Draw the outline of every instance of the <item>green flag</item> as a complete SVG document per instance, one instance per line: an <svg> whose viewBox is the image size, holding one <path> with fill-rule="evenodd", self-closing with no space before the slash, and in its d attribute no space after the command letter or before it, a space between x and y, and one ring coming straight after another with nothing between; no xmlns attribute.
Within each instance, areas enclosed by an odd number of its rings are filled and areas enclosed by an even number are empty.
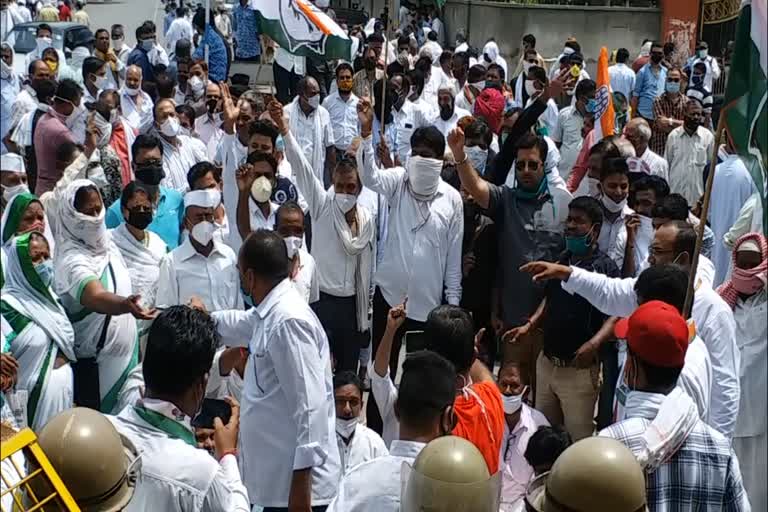
<svg viewBox="0 0 768 512"><path fill-rule="evenodd" d="M768 92L766 64L768 57L766 21L768 21L766 0L742 0L736 31L736 36L723 109L729 137L736 151L744 160L762 199L764 233L768 228L768 210L766 202L766 163L768 163L768 112L767 108Z"/></svg>

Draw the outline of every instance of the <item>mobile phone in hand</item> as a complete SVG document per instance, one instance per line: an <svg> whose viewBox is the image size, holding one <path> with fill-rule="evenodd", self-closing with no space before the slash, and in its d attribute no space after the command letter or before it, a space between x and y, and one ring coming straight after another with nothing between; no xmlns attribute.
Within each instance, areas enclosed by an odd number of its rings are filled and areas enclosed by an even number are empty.
<svg viewBox="0 0 768 512"><path fill-rule="evenodd" d="M206 428L210 429L214 428L213 424L216 417L220 418L223 424L227 424L231 417L232 412L230 404L224 400L205 398L200 412L196 417L192 419L191 425L196 428Z"/></svg>

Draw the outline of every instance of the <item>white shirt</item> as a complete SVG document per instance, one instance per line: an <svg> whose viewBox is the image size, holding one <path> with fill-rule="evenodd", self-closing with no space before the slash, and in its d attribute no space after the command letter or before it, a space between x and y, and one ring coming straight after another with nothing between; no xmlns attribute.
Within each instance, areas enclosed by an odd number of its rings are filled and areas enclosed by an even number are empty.
<svg viewBox="0 0 768 512"><path fill-rule="evenodd" d="M741 394L741 405L735 429L734 437L750 437L764 435L767 429L767 418L765 397L768 392L768 334L768 297L765 289L745 300L739 299L734 310L737 343L741 358L740 376Z"/></svg>
<svg viewBox="0 0 768 512"><path fill-rule="evenodd" d="M329 113L324 107L320 106L307 116L298 105L298 101L288 105L290 120L290 129L308 161L312 164L316 175L319 179L324 180L325 153L327 148L334 145L334 136ZM317 134L315 127L315 119L317 115L320 119L320 130ZM318 159L314 159L315 145L321 145L317 150L322 156Z"/></svg>
<svg viewBox="0 0 768 512"><path fill-rule="evenodd" d="M381 438L376 432L359 422L355 427L354 433L348 444L344 440L338 433L336 434L341 463L342 475L349 469L354 468L360 464L390 454Z"/></svg>
<svg viewBox="0 0 768 512"><path fill-rule="evenodd" d="M173 20L165 36L165 48L170 52L175 52L176 44L180 39L185 39L192 43L194 35L194 30L190 21L184 17L180 17Z"/></svg>
<svg viewBox="0 0 768 512"><path fill-rule="evenodd" d="M626 205L615 220L611 222L605 214L605 212L598 239L598 245L600 250L606 254L616 263L617 267L621 270L624 260L627 236L625 223L628 216L634 214L634 211Z"/></svg>
<svg viewBox="0 0 768 512"><path fill-rule="evenodd" d="M206 398L223 399L228 396L235 398L239 402L241 402L244 382L243 378L238 372L236 368L232 368L228 374L221 374L220 365L221 356L226 348L222 347L215 353L211 369L208 375L208 380L206 388Z"/></svg>
<svg viewBox="0 0 768 512"><path fill-rule="evenodd" d="M291 279L292 284L303 299L309 304L319 301L319 286L315 260L303 247L298 250L299 260L299 271L295 278Z"/></svg>
<svg viewBox="0 0 768 512"><path fill-rule="evenodd" d="M714 135L707 129L700 126L692 136L688 135L683 125L672 131L668 137L664 156L669 164L669 184L671 193L678 193L684 196L690 205L694 205L704 195L704 180L703 175L705 166L712 156L714 141Z"/></svg>
<svg viewBox="0 0 768 512"><path fill-rule="evenodd" d="M413 133L416 129L430 125L431 121L434 117L434 111L424 99L421 97L414 102L407 99L400 111L395 117L397 147L393 148L400 161L401 165L405 165L411 151L411 147L410 140Z"/></svg>
<svg viewBox="0 0 768 512"><path fill-rule="evenodd" d="M724 282L730 274L732 251L723 244L723 237L739 218L739 213L742 207L756 190L752 179L742 159L736 155L729 155L722 163L716 166L708 219L714 234L714 245L712 253L712 258L716 268L715 286L718 286Z"/></svg>
<svg viewBox="0 0 768 512"><path fill-rule="evenodd" d="M241 480L236 456L226 455L219 463L207 452L192 446L150 424L137 413L133 405L125 407L117 416L107 416L119 433L131 440L141 455L141 474L130 502L125 510L131 512L158 510L173 512L186 512L192 510L204 512L245 512L250 510L249 496ZM194 433L188 419L172 403L146 398L143 402L145 408L163 415L170 421ZM177 421L174 411L183 416L182 421Z"/></svg>
<svg viewBox="0 0 768 512"><path fill-rule="evenodd" d="M359 98L352 92L346 101L340 96L338 91L327 96L321 105L329 112L331 124L333 132L334 144L338 149L345 150L348 148L353 138L359 135L359 124L357 114L357 106L359 102Z"/></svg>
<svg viewBox="0 0 768 512"><path fill-rule="evenodd" d="M207 160L214 161L219 144L224 134L221 128L222 122L219 120L214 120L207 113L196 118L194 128L200 140L206 147Z"/></svg>
<svg viewBox="0 0 768 512"><path fill-rule="evenodd" d="M11 108L11 127L17 126L23 116L28 113L37 110L38 102L35 91L27 84L18 94Z"/></svg>
<svg viewBox="0 0 768 512"><path fill-rule="evenodd" d="M711 405L712 373L712 365L708 350L700 337L695 336L689 345L685 355L684 366L681 372L676 386L688 394L697 406L700 419L708 424ZM616 383L616 389L614 397L614 412L613 421L618 422L626 419L625 410L627 396L630 390L624 381L624 373L626 358L626 341L619 340L619 376Z"/></svg>
<svg viewBox="0 0 768 512"><path fill-rule="evenodd" d="M406 172L401 166L381 171L375 163L372 143L370 137L362 142L364 157L361 176L364 185L384 196L390 206L388 231L381 262L376 272L375 280L388 304L397 305L408 297L408 317L420 321L425 321L430 311L442 303L443 289L448 304L458 305L461 298L461 254L463 234L463 207L461 197L457 190L440 179L435 198L428 202L418 201L411 193L405 180Z"/></svg>
<svg viewBox="0 0 768 512"><path fill-rule="evenodd" d="M286 159L292 162L291 167L295 169L296 185L307 201L312 219L313 237L312 251L317 267L319 291L338 297L349 297L355 295L355 274L358 256L347 255L335 227L332 208L338 208L334 201L334 192L324 190L321 182L303 162L300 153L300 149L291 133L284 137L286 148ZM365 208L358 203L357 208ZM362 231L362 225L357 228Z"/></svg>
<svg viewBox="0 0 768 512"><path fill-rule="evenodd" d="M739 406L739 378L740 356L737 348L735 336L735 324L732 311L714 290L699 276L700 284L695 292L691 317L694 321L698 333L708 349L712 364L713 376L710 414L708 424L727 437L732 437ZM605 314L613 316L629 317L638 306L636 294L634 289L636 278L614 279L571 266L572 273L568 281L562 283L562 288L569 293L580 295Z"/></svg>
<svg viewBox="0 0 768 512"><path fill-rule="evenodd" d="M447 138L450 131L456 127L459 120L463 117L472 115L468 111L455 107L453 115L447 120L442 119L439 114L434 119L432 124Z"/></svg>
<svg viewBox="0 0 768 512"><path fill-rule="evenodd" d="M336 493L340 470L340 463L335 431L335 411L329 345L322 325L288 280L283 280L254 308L248 311L226 311L213 313L224 344L231 346L248 346L249 353L241 406L240 439L240 459L243 464L242 471L251 501L261 506L287 507L293 471L312 467L312 505L327 505Z"/></svg>
<svg viewBox="0 0 768 512"><path fill-rule="evenodd" d="M688 62L685 67L690 67L691 71L697 62L704 62L706 66L706 71L703 83L704 87L710 91L713 91L713 81L718 79L721 73L717 59L711 56L701 59L695 56L688 60Z"/></svg>
<svg viewBox="0 0 768 512"><path fill-rule="evenodd" d="M666 181L669 181L669 165L665 159L653 151L648 147L643 154L639 157L641 161L647 164L650 170L650 174L658 176L662 178Z"/></svg>
<svg viewBox="0 0 768 512"><path fill-rule="evenodd" d="M610 80L610 85L613 92L619 92L623 94L627 100L631 99L635 86L636 74L631 68L624 63L618 63L609 67L608 69Z"/></svg>
<svg viewBox="0 0 768 512"><path fill-rule="evenodd" d="M251 231L255 231L259 229L274 230L275 222L276 221L275 217L277 210L279 207L276 203L269 201L270 210L266 218L261 209L252 197L249 195L248 202L249 200L250 227Z"/></svg>
<svg viewBox="0 0 768 512"><path fill-rule="evenodd" d="M160 275L158 279L156 305L161 306L169 306L187 303L195 295L202 300L208 311L214 311L243 308L243 300L240 291L237 258L232 249L214 239L212 251L207 258L198 252L192 245L191 241L188 239L164 257L160 263Z"/></svg>
<svg viewBox="0 0 768 512"><path fill-rule="evenodd" d="M328 507L327 512L400 512L401 484L401 471L404 461L412 465L418 454L426 444L417 442L397 440L392 443L390 454L364 463L350 470L341 480L338 494Z"/></svg>
<svg viewBox="0 0 768 512"><path fill-rule="evenodd" d="M306 66L306 59L302 56L295 56L288 51L278 46L275 51L274 59L279 66L288 71L292 71L296 74L301 76L305 74Z"/></svg>
<svg viewBox="0 0 768 512"><path fill-rule="evenodd" d="M121 89L120 94L120 98L122 114L127 123L133 128L137 130L141 133L145 133L152 126L153 120L153 113L154 103L148 94L143 91L139 91L139 94L135 97L126 94L125 90ZM136 100L141 97L138 105Z"/></svg>
<svg viewBox="0 0 768 512"><path fill-rule="evenodd" d="M383 424L382 437L387 447L391 447L392 441L399 439L399 420L394 412L394 405L398 396L398 391L390 376L388 368L385 376L379 376L374 369L373 360L368 363L368 375L371 381L371 391L375 399L381 415Z"/></svg>
<svg viewBox="0 0 768 512"><path fill-rule="evenodd" d="M506 420L504 426L504 437L501 444L500 455L502 478L501 500L499 512L512 512L518 510L526 493L527 487L534 474L534 469L528 463L524 456L530 437L542 426L549 426L550 424L541 412L523 403L519 421L511 432Z"/></svg>
<svg viewBox="0 0 768 512"><path fill-rule="evenodd" d="M581 149L583 141L581 130L583 126L584 118L578 111L575 106L569 106L560 111L558 120L557 129L550 136L555 142L562 144L559 148L561 155L561 159L558 168L561 176L564 180L568 178L575 162Z"/></svg>
<svg viewBox="0 0 768 512"><path fill-rule="evenodd" d="M242 242L237 226L237 206L239 194L236 178L237 169L247 157L248 148L240 142L237 135L224 133L220 142L218 153L221 157L220 161L214 163L221 165L223 191L222 196L228 221L231 228L227 244L237 253ZM251 225L254 225L253 215L251 215Z"/></svg>
<svg viewBox="0 0 768 512"><path fill-rule="evenodd" d="M166 176L161 182L161 186L174 189L183 194L189 189L187 178L187 174L191 167L200 162L207 161L207 151L205 145L198 139L183 135L177 135L176 146L170 143L161 136L157 135L163 144L163 166Z"/></svg>

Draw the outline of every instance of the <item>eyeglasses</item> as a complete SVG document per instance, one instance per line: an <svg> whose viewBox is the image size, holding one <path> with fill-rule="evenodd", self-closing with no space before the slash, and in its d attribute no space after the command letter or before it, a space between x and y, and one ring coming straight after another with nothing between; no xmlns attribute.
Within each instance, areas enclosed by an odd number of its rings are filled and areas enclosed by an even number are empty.
<svg viewBox="0 0 768 512"><path fill-rule="evenodd" d="M668 77L667 82L672 83L680 83L681 79L679 78L669 78Z"/></svg>
<svg viewBox="0 0 768 512"><path fill-rule="evenodd" d="M535 171L539 169L542 163L538 161L528 160L530 161L522 160L517 160L515 166L517 171Z"/></svg>
<svg viewBox="0 0 768 512"><path fill-rule="evenodd" d="M140 162L142 163L136 162L136 167L139 168L143 168L153 166L162 166L162 160L149 160L151 161Z"/></svg>

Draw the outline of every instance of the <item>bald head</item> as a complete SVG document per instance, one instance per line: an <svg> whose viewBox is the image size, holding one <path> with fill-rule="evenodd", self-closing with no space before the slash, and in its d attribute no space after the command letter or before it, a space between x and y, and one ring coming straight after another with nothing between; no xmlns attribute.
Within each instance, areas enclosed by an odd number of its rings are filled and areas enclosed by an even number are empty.
<svg viewBox="0 0 768 512"><path fill-rule="evenodd" d="M139 66L135 65L130 65L126 70L126 87L133 89L138 89L141 87L142 79L142 70Z"/></svg>

